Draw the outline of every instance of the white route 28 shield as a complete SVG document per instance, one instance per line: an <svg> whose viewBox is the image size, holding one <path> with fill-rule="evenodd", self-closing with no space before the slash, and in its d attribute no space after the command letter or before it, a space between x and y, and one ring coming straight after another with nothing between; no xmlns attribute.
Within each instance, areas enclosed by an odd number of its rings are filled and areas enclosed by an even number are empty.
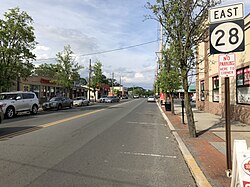
<svg viewBox="0 0 250 187"><path fill-rule="evenodd" d="M217 54L224 53L237 52L244 51L245 47L244 25L244 20L240 19L242 20L238 20L225 22L213 24L210 25L210 54Z"/></svg>

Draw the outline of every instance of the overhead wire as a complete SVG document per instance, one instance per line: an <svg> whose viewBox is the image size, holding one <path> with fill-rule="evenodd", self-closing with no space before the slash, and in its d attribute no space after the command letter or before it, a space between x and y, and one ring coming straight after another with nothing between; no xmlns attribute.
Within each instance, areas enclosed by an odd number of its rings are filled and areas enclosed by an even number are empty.
<svg viewBox="0 0 250 187"><path fill-rule="evenodd" d="M160 40L158 39L156 40L147 42L134 45L123 47L110 50L103 51L92 53L83 54L79 54L76 56L82 56L80 57L86 56L95 55L107 53L112 52L123 50L132 48L145 45L157 42ZM45 59L38 59L35 61L45 61L50 60L54 60L57 58L47 58Z"/></svg>

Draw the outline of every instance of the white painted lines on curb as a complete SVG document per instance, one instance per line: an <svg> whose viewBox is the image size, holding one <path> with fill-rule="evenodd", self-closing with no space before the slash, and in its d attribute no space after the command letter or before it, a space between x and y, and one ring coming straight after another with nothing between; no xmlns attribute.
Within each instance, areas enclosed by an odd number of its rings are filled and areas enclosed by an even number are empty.
<svg viewBox="0 0 250 187"><path fill-rule="evenodd" d="M162 155L158 154L141 153L127 152L126 152L121 152L119 153L128 155L141 156L147 156L154 157L167 158L171 158L176 159L176 156L164 155L160 154Z"/></svg>
<svg viewBox="0 0 250 187"><path fill-rule="evenodd" d="M198 187L211 187L210 183L208 181L202 171L199 167L195 160L182 140L176 131L172 124L163 111L161 107L157 101L157 104L165 120L166 120L169 127L176 139L179 145L179 147L188 166L195 180Z"/></svg>

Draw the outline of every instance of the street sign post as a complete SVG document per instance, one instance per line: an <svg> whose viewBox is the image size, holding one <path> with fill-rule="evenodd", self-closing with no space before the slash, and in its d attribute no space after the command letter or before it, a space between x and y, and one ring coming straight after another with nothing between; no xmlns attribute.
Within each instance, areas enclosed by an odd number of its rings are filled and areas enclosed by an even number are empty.
<svg viewBox="0 0 250 187"><path fill-rule="evenodd" d="M227 164L227 173L231 173L232 166L231 151L231 138L230 115L230 83L229 76L235 76L235 64L236 60L234 54L228 54L227 53L244 51L245 46L244 31L244 22L243 18L244 16L243 7L243 3L226 6L211 8L208 13L210 26L209 25L210 35L210 55L215 54L226 54L228 55L219 55L219 71L220 77L225 77L225 85L224 89L225 101L225 108L226 130L226 142Z"/></svg>

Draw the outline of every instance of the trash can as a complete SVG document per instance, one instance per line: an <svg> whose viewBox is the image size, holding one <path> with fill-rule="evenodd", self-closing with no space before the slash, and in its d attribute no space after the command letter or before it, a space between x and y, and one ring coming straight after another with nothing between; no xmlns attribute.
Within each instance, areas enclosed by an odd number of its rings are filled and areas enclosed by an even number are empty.
<svg viewBox="0 0 250 187"><path fill-rule="evenodd" d="M167 111L171 111L171 102L165 102L165 110Z"/></svg>

